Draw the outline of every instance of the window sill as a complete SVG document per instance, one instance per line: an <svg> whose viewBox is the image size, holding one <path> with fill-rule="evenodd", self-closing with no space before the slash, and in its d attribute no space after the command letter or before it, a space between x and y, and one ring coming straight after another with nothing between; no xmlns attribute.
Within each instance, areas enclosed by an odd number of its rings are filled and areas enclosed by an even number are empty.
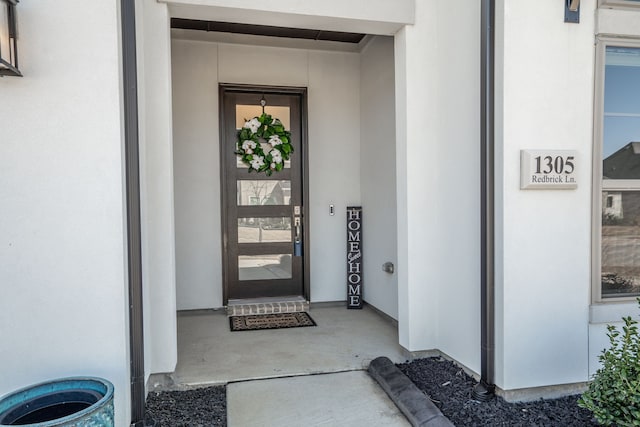
<svg viewBox="0 0 640 427"><path fill-rule="evenodd" d="M631 316L636 320L640 320L640 311L637 300L631 301L611 302L592 304L590 307L590 324L611 323L621 322L622 317Z"/></svg>
<svg viewBox="0 0 640 427"><path fill-rule="evenodd" d="M637 1L629 0L600 0L599 7L610 8L629 8L634 9L640 7Z"/></svg>

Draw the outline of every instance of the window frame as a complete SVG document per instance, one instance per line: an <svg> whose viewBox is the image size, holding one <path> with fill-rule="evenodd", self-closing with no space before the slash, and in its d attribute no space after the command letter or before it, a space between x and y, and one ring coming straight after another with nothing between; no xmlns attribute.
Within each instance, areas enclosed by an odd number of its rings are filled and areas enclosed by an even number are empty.
<svg viewBox="0 0 640 427"><path fill-rule="evenodd" d="M605 80L606 64L606 47L626 47L640 49L640 39L628 38L604 37L596 36L594 103L594 122L592 164L593 176L592 185L593 189L592 210L592 302L596 304L607 303L617 303L634 301L639 297L635 295L612 297L603 297L602 292L602 213L603 203L602 198L603 190L612 191L640 191L640 179L636 180L629 179L611 180L604 184L603 175L603 163L604 111ZM601 0L603 2L611 3L611 1ZM640 2L636 5L640 8ZM625 2L621 0L616 3Z"/></svg>
<svg viewBox="0 0 640 427"><path fill-rule="evenodd" d="M600 7L610 8L631 9L640 9L640 1L624 0L599 0L598 5Z"/></svg>

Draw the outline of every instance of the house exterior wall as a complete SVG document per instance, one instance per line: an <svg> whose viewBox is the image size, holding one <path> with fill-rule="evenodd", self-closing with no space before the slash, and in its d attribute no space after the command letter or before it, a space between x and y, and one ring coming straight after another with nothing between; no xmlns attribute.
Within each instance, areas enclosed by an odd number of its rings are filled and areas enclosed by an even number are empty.
<svg viewBox="0 0 640 427"><path fill-rule="evenodd" d="M360 157L361 171L360 175L361 197L363 210L364 300L395 319L398 314L397 273L390 274L382 270L382 265L388 261L397 264L396 178L395 110L394 42L392 37L375 36L363 49L360 55L361 143Z"/></svg>
<svg viewBox="0 0 640 427"><path fill-rule="evenodd" d="M176 263L177 309L209 308L222 306L221 258L220 186L215 184L220 180L218 145L213 143L218 137L217 44L172 40L172 59L174 174L176 234ZM191 64L187 68L181 64Z"/></svg>
<svg viewBox="0 0 640 427"><path fill-rule="evenodd" d="M538 2L534 8L516 1L497 1L496 67L496 383L500 388L509 390L556 384L578 383L588 380L590 279L591 206L592 188L591 184L594 65L594 32L595 0L582 0L579 24L563 23L563 2ZM574 190L519 190L521 149L568 149L578 151L578 188Z"/></svg>
<svg viewBox="0 0 640 427"><path fill-rule="evenodd" d="M311 261L311 302L346 300L346 207L361 205L360 178L360 133L359 56L350 53L313 51L309 53L309 76L308 95L309 117L309 170ZM329 216L329 204L335 204L336 216Z"/></svg>
<svg viewBox="0 0 640 427"><path fill-rule="evenodd" d="M2 206L0 217L0 335L3 341L0 357L0 395L34 383L67 376L98 376L110 380L115 386L116 425L128 425L130 406L128 318L122 124L120 28L118 2L103 0L92 1L66 0L63 8L59 2L24 0L19 3L18 16L20 65L24 78L0 77L0 199Z"/></svg>
<svg viewBox="0 0 640 427"><path fill-rule="evenodd" d="M311 262L311 298L313 302L344 300L346 296L345 271L345 217L346 205L360 205L360 70L359 55L351 53L265 47L173 39L174 146L177 278L177 308L181 310L222 307L220 191L219 181L218 82L308 87L309 169ZM334 204L337 214L329 216L329 204ZM250 64L263 64L258 68Z"/></svg>
<svg viewBox="0 0 640 427"><path fill-rule="evenodd" d="M395 35L396 112L396 143L398 248L399 326L400 344L411 351L439 349L478 373L480 363L480 306L479 302L480 274L480 214L479 83L479 1L452 2L444 1L416 2L415 24L402 29Z"/></svg>
<svg viewBox="0 0 640 427"><path fill-rule="evenodd" d="M345 206L364 205L366 300L398 320L400 344L412 351L438 349L474 371L480 372L480 317L479 60L480 4L476 1L329 2L200 0L138 1L139 58L146 372L172 371L176 361L175 309L213 308L222 306L218 116L218 82L308 87L311 215L311 301L345 300ZM2 213L0 223L0 281L4 286L0 306L0 335L12 343L0 355L0 395L35 382L70 375L97 375L115 383L116 425L126 425L129 418L128 316L122 122L120 29L117 2L103 0L52 2L21 1L19 5L19 51L24 78L0 78L0 156ZM592 154L595 57L593 35L640 37L639 10L597 9L596 0L582 0L580 24L564 24L562 2L538 2L535 6L515 0L496 0L496 384L504 390L584 382L598 367L597 354L607 345L605 325L637 311L637 303L591 304ZM170 39L169 14L184 17L368 32L395 36L375 38L359 53L342 52ZM570 149L579 152L577 190L519 190L521 149ZM386 277L379 265L387 260L396 262L396 275ZM393 159L395 167L378 171L366 166ZM329 204L335 204L337 215L329 216ZM247 66L247 57L263 67ZM396 128L383 126L385 116ZM383 227L397 223L395 231Z"/></svg>

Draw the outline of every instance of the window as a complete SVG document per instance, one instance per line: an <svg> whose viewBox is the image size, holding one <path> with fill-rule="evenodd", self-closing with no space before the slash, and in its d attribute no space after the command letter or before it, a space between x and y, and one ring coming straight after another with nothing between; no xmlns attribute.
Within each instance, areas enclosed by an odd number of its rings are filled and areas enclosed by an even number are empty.
<svg viewBox="0 0 640 427"><path fill-rule="evenodd" d="M600 51L600 63L604 63L604 69L600 69L600 98L596 113L600 117L597 129L595 158L602 162L598 166L596 187L602 196L596 198L598 217L596 227L599 231L598 260L599 271L595 278L600 300L631 297L640 295L640 46L618 42L603 42Z"/></svg>

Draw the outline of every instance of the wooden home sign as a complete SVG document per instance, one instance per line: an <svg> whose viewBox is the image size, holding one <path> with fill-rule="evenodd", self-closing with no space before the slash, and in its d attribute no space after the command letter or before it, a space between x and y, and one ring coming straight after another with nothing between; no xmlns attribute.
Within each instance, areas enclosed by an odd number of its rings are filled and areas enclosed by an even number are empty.
<svg viewBox="0 0 640 427"><path fill-rule="evenodd" d="M347 207L347 309L361 309L363 305L363 296L362 267L362 207Z"/></svg>

